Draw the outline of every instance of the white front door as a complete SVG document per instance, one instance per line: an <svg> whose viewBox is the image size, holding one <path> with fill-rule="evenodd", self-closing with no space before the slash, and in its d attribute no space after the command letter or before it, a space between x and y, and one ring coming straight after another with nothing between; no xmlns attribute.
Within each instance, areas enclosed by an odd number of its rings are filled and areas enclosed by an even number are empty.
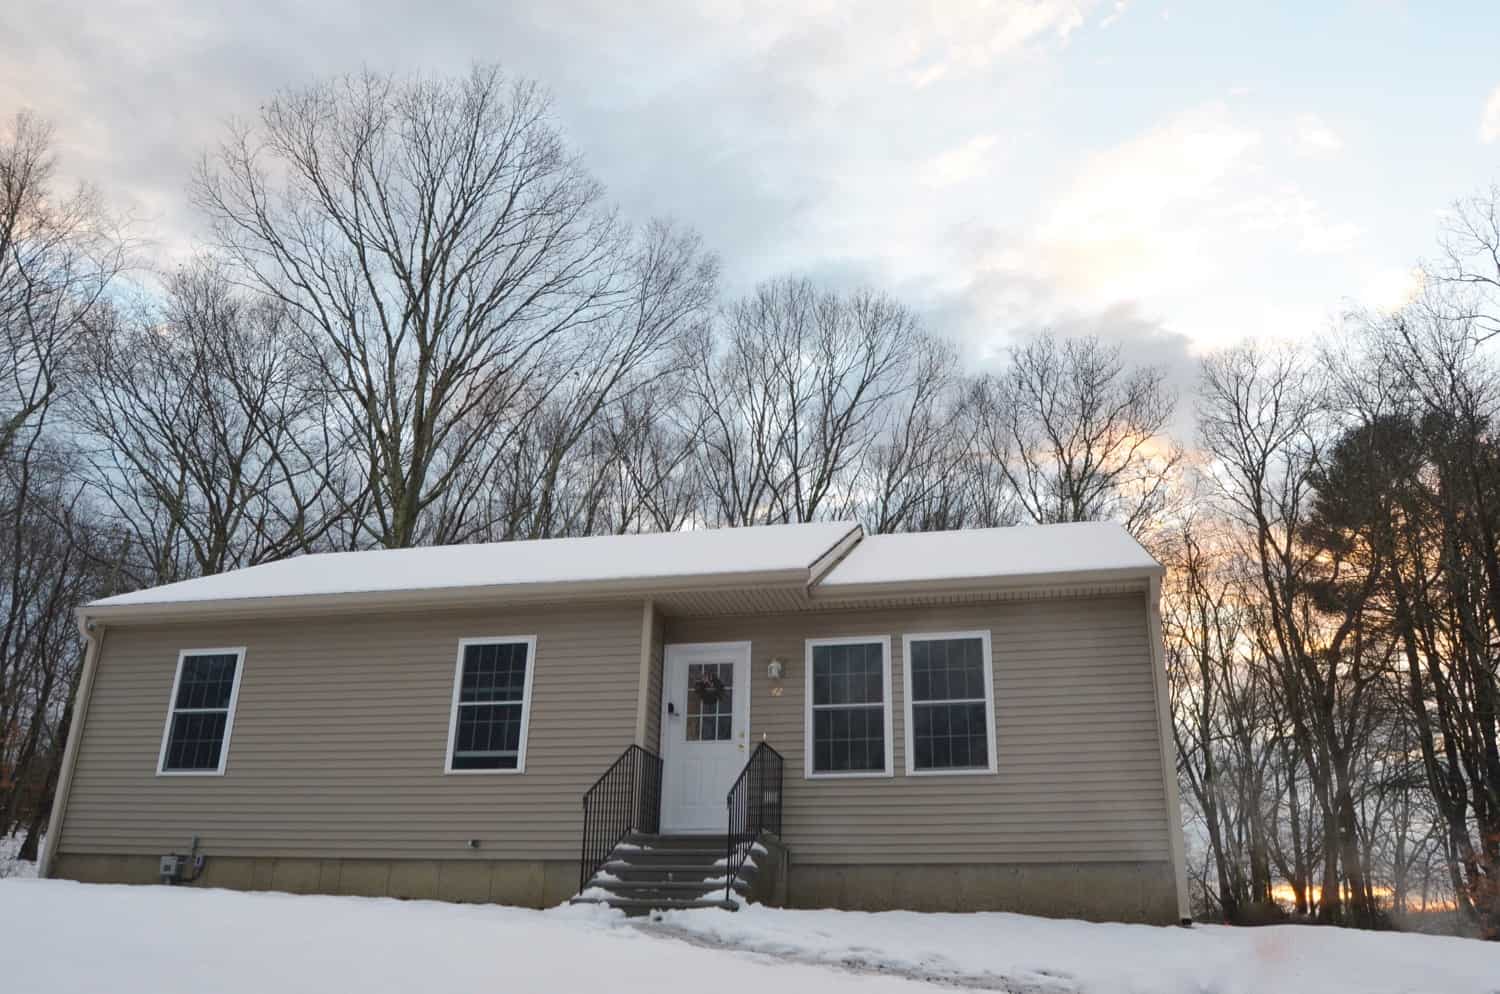
<svg viewBox="0 0 1500 994"><path fill-rule="evenodd" d="M662 716L662 832L727 832L727 794L748 758L750 647L749 642L665 646Z"/></svg>

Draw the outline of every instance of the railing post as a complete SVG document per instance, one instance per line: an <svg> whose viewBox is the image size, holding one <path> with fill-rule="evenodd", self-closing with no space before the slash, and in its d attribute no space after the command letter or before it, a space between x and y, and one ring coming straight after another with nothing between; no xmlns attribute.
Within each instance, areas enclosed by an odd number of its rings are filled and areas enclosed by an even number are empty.
<svg viewBox="0 0 1500 994"><path fill-rule="evenodd" d="M581 892L586 887L588 871L586 867L591 858L590 843L590 795L586 793L582 798L583 818L582 854L580 861L580 874L579 891Z"/></svg>
<svg viewBox="0 0 1500 994"><path fill-rule="evenodd" d="M732 900L734 884L749 855L749 851L762 832L774 825L777 836L781 836L782 814L782 778L783 760L779 753L763 741L756 747L727 796L726 889L725 900ZM774 780L774 794L768 798Z"/></svg>
<svg viewBox="0 0 1500 994"><path fill-rule="evenodd" d="M638 745L630 745L583 795L583 836L580 853L580 890L584 888L594 873L607 861L615 846L631 831L656 832L659 828L660 783L662 764L660 757Z"/></svg>

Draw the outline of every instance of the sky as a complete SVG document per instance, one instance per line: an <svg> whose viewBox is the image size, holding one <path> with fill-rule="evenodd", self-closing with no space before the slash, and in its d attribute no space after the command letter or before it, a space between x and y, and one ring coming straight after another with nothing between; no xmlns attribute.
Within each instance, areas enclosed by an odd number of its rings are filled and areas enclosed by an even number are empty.
<svg viewBox="0 0 1500 994"><path fill-rule="evenodd" d="M250 115L276 91L366 66L405 73L459 73L476 59L540 81L553 92L558 122L628 217L668 216L697 228L722 261L727 293L788 272L887 290L918 310L932 330L956 339L976 364L996 362L1007 344L1036 329L1103 335L1187 378L1195 354L1250 336L1315 338L1351 308L1395 306L1413 289L1412 266L1435 251L1437 225L1448 204L1500 181L1500 3L1226 3L934 0L907 3L552 0L545 2L337 0L254 3L8 0L0 11L0 115L26 107L54 121L63 174L93 184L130 215L163 261L182 255L205 232L186 191L193 164L235 116Z"/></svg>

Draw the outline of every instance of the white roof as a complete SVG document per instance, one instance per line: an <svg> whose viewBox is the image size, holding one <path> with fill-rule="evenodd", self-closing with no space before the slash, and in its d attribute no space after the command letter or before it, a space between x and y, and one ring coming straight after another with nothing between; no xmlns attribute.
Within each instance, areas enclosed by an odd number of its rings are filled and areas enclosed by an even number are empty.
<svg viewBox="0 0 1500 994"><path fill-rule="evenodd" d="M808 569L859 526L848 522L814 523L645 534L635 534L306 555L111 597L89 606L117 606L444 589L506 585L666 580L772 573Z"/></svg>
<svg viewBox="0 0 1500 994"><path fill-rule="evenodd" d="M862 536L857 523L816 523L644 534L618 535L307 555L106 598L89 604L90 608L206 604L271 599L578 584L618 585L621 589L651 583L677 590L710 583L812 582L812 595L915 583L1045 580L1050 576L1160 571L1158 563L1119 524L1092 523ZM846 539L857 539L851 550L820 580L810 570Z"/></svg>
<svg viewBox="0 0 1500 994"><path fill-rule="evenodd" d="M861 585L905 583L925 581L1000 579L1115 571L1145 571L1161 567L1122 525L1105 522L878 535L866 537L816 585L820 592Z"/></svg>

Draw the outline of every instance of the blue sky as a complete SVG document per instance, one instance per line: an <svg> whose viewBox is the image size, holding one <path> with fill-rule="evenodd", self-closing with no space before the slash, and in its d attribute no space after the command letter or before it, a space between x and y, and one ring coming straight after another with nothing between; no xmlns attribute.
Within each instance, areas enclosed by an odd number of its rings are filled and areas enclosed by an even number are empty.
<svg viewBox="0 0 1500 994"><path fill-rule="evenodd" d="M767 3L563 2L506 5L460 0L234 4L12 0L0 15L0 112L27 106L55 120L65 169L130 209L165 261L183 252L199 229L185 192L193 162L231 115L248 114L274 90L365 65L402 71L458 71L471 60L495 60L552 88L560 121L630 216L671 215L698 228L722 258L732 292L787 271L890 288L983 362L1016 335L1041 327L1094 331L1187 368L1194 352L1249 335L1316 336L1347 307L1392 305L1410 288L1410 267L1432 250L1441 210L1500 177L1500 4L1198 4L1061 0L859 4L827 0Z"/></svg>

